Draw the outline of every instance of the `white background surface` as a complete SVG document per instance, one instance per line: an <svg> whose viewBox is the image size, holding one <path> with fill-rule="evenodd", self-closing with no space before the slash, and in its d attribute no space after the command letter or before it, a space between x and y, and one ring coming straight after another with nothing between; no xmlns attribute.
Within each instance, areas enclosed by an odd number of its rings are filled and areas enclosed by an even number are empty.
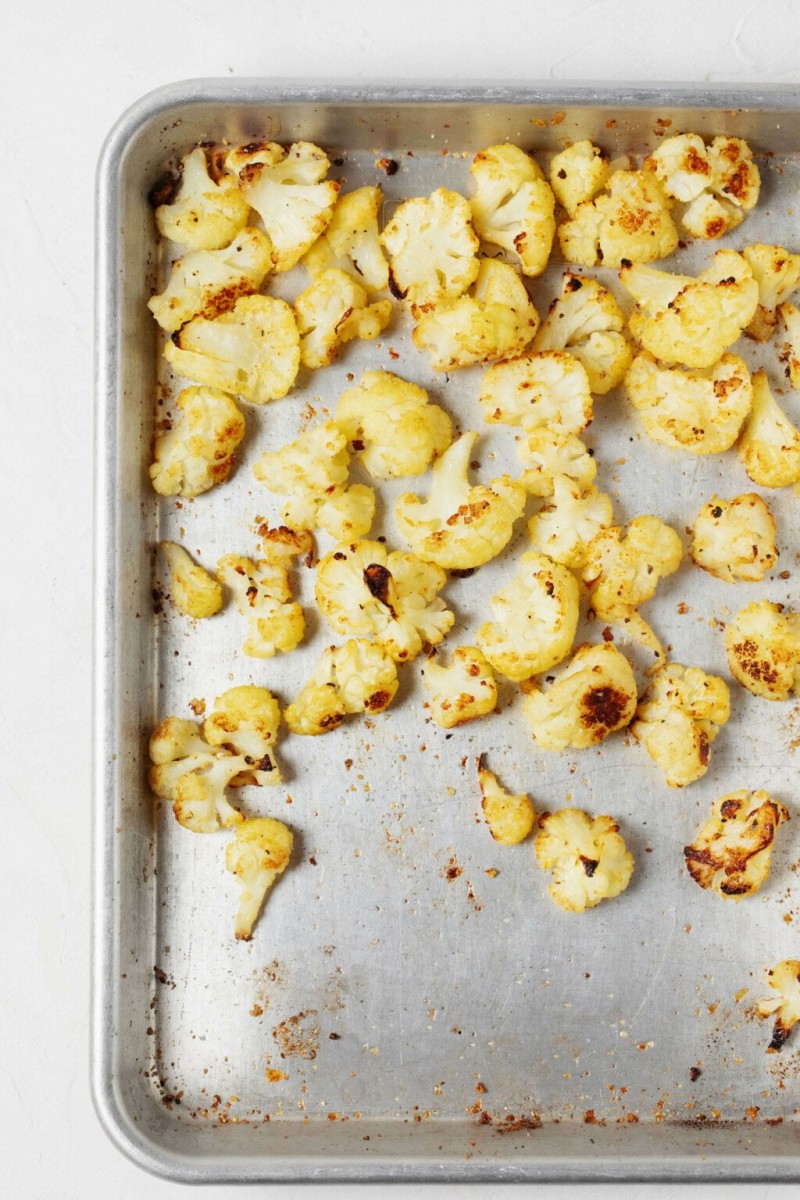
<svg viewBox="0 0 800 1200"><path fill-rule="evenodd" d="M93 175L101 141L118 114L142 93L180 77L227 75L393 81L504 80L753 81L796 82L800 64L800 9L789 0L664 1L412 0L379 5L358 0L253 0L247 5L208 0L86 0L75 4L30 0L5 14L0 42L0 195L0 328L2 332L0 479L3 561L0 621L0 911L0 1200L168 1198L187 1193L178 1186L146 1178L108 1143L93 1114L88 1087L89 841L92 417ZM613 1186L592 1187L395 1187L391 1197L535 1195L542 1200L624 1197L789 1197L799 1189L775 1186ZM325 1196L365 1195L377 1189L325 1188ZM268 1194L302 1200L310 1191L280 1187ZM210 1200L232 1194L232 1189L212 1188L202 1192Z"/></svg>

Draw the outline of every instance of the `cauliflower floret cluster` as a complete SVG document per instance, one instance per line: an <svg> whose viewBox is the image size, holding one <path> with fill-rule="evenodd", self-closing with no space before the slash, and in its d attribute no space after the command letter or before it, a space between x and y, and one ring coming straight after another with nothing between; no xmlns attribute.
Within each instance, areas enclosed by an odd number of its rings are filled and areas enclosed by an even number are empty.
<svg viewBox="0 0 800 1200"><path fill-rule="evenodd" d="M581 913L607 899L616 897L628 886L634 869L633 859L620 834L618 824L609 816L591 817L579 809L567 808L555 813L546 813L539 818L540 831L535 842L536 859L541 867L553 872L553 880L548 889L552 898L564 911Z"/></svg>
<svg viewBox="0 0 800 1200"><path fill-rule="evenodd" d="M719 677L708 675L699 668L670 663L658 671L651 685L639 705L631 731L653 760L664 772L668 786L678 788L686 786L703 776L708 769L711 743L730 716L730 695L726 682Z"/></svg>
<svg viewBox="0 0 800 1200"><path fill-rule="evenodd" d="M646 351L634 358L625 378L625 386L633 407L640 413L645 432L654 441L699 455L722 453L733 445L750 410L753 393L752 381L744 360L735 355L725 353L713 367L688 371L661 365Z"/></svg>
<svg viewBox="0 0 800 1200"><path fill-rule="evenodd" d="M423 389L388 372L381 371L365 371L358 385L347 390L340 396L336 408L335 421L354 448L358 457L373 478L386 479L424 473L434 459L448 447L452 438L452 423L447 413L437 405L430 403L428 395Z"/></svg>
<svg viewBox="0 0 800 1200"><path fill-rule="evenodd" d="M653 355L665 363L678 363L700 368L713 366L753 319L758 303L758 285L746 260L734 250L720 250L715 253L711 264L696 277L674 274L639 265L623 267L619 274L620 281L639 306L631 315L629 324L632 335Z"/></svg>
<svg viewBox="0 0 800 1200"><path fill-rule="evenodd" d="M326 648L312 675L294 701L284 712L285 723L293 733L306 736L322 735L337 728L348 715L364 713L377 714L387 709L397 692L398 682L395 661L378 646L364 640L350 639L343 646Z"/></svg>
<svg viewBox="0 0 800 1200"><path fill-rule="evenodd" d="M555 350L528 353L496 363L484 372L479 398L484 410L484 418L489 424L498 423L522 427L528 430L543 428L576 435L587 427L593 417L593 403L587 374L581 363L569 353Z"/></svg>
<svg viewBox="0 0 800 1200"><path fill-rule="evenodd" d="M294 304L295 318L300 337L300 354L303 365L312 370L329 364L334 360L342 346L353 339L373 340L388 326L392 310L391 301L386 299L370 304L366 290L345 272L335 268L329 268L321 273L306 290L297 297Z"/></svg>
<svg viewBox="0 0 800 1200"><path fill-rule="evenodd" d="M762 498L752 492L734 497L730 502L715 495L698 513L693 530L692 557L696 564L716 577L731 584L741 580L749 582L761 581L777 562L776 527L772 513Z"/></svg>
<svg viewBox="0 0 800 1200"><path fill-rule="evenodd" d="M255 561L243 556L231 554L221 557L218 563L218 576L232 592L239 611L247 620L247 635L242 650L250 657L269 658L279 652L286 653L294 649L303 638L305 627L303 611L300 605L293 601L287 570L284 566L264 560Z"/></svg>
<svg viewBox="0 0 800 1200"><path fill-rule="evenodd" d="M482 755L478 760L478 779L482 797L481 804L485 819L493 839L502 845L516 845L525 839L533 828L535 821L535 813L532 802L526 793L511 794L502 787L494 774L485 767Z"/></svg>
<svg viewBox="0 0 800 1200"><path fill-rule="evenodd" d="M266 895L279 875L284 872L289 863L293 848L293 833L287 826L273 817L249 818L236 827L234 839L226 847L225 862L227 870L236 876L241 890L240 902L235 922L235 936L237 940L250 940Z"/></svg>
<svg viewBox="0 0 800 1200"><path fill-rule="evenodd" d="M752 378L752 407L738 445L738 452L749 478L762 487L779 488L800 482L800 432L789 420L772 394L766 374L759 370Z"/></svg>
<svg viewBox="0 0 800 1200"><path fill-rule="evenodd" d="M273 142L241 146L230 152L226 161L228 168L238 172L240 188L245 200L259 215L271 241L271 260L275 271L285 271L295 266L331 222L340 187L338 182L324 179L331 165L323 150L311 143L298 141L287 149Z"/></svg>
<svg viewBox="0 0 800 1200"><path fill-rule="evenodd" d="M375 541L355 541L341 544L321 560L317 572L315 594L318 606L334 631L340 634L368 639L397 661L410 661L420 653L424 645L437 645L453 625L454 615L438 595L446 583L446 574L440 567L399 551L388 552L383 544Z"/></svg>
<svg viewBox="0 0 800 1200"><path fill-rule="evenodd" d="M164 291L150 299L147 305L161 328L171 333L196 316L213 318L229 310L240 297L256 292L269 272L271 244L268 237L257 228L244 228L231 245L221 249L191 251L172 263L170 278Z"/></svg>
<svg viewBox="0 0 800 1200"><path fill-rule="evenodd" d="M729 665L734 678L753 694L769 700L786 700L792 695L800 694L800 615L769 601L756 601L745 606L727 626L725 632L725 643Z"/></svg>
<svg viewBox="0 0 800 1200"><path fill-rule="evenodd" d="M563 277L560 296L552 302L546 318L534 338L533 347L534 351L566 350L584 366L592 393L603 396L620 384L631 361L632 352L623 332L625 321L624 316L612 293L595 280L567 272Z"/></svg>
<svg viewBox="0 0 800 1200"><path fill-rule="evenodd" d="M749 264L759 289L758 309L748 327L748 333L760 341L766 341L773 335L778 323L778 309L800 285L800 255L790 253L784 248L772 245L754 244L743 249L742 254Z"/></svg>
<svg viewBox="0 0 800 1200"><path fill-rule="evenodd" d="M784 960L768 971L769 985L779 993L778 998L761 1002L756 1009L761 1017L775 1015L772 1038L767 1049L767 1053L775 1053L781 1050L795 1025L800 1021L800 960Z"/></svg>
<svg viewBox="0 0 800 1200"><path fill-rule="evenodd" d="M390 287L395 297L408 300L417 310L436 304L445 299L455 299L462 295L478 276L479 264L477 257L479 241L471 225L472 215L469 202L458 193L440 187L428 197L419 197L405 201L397 209L382 233L381 241L390 258Z"/></svg>
<svg viewBox="0 0 800 1200"><path fill-rule="evenodd" d="M660 184L654 175L640 171L621 170L614 172L608 180L603 193L580 203L573 214L558 226L558 237L563 255L568 262L587 267L601 264L607 267L620 267L624 262L647 263L667 256L675 250L679 239L677 230L670 214L669 203Z"/></svg>
<svg viewBox="0 0 800 1200"><path fill-rule="evenodd" d="M429 353L434 370L443 371L479 364L519 353L528 345L535 333L539 322L538 313L521 279L510 265L491 259L481 259L477 276L469 294L453 300L444 300L420 313L412 337L417 348Z"/></svg>
<svg viewBox="0 0 800 1200"><path fill-rule="evenodd" d="M693 842L683 850L689 874L702 888L713 891L725 898L739 898L756 893L768 877L773 844L779 825L789 819L788 810L762 790L751 793L740 790L721 797L714 803L711 817L698 832Z"/></svg>
<svg viewBox="0 0 800 1200"><path fill-rule="evenodd" d="M579 590L576 578L569 570L543 555L529 552L520 557L518 574L489 601L494 620L481 625L477 636L480 647L493 668L513 681L520 682L553 667L568 655L573 644L579 616Z"/></svg>
<svg viewBox="0 0 800 1200"><path fill-rule="evenodd" d="M475 443L479 435L469 431L455 441L436 461L433 467L431 489L427 501L410 492L400 496L395 504L395 514L399 530L418 557L450 570L465 570L482 566L501 552L511 539L514 523L525 508L526 492L522 484L504 476L494 479L488 485L468 483L468 470Z"/></svg>
<svg viewBox="0 0 800 1200"><path fill-rule="evenodd" d="M604 643L600 645L584 645L579 647L571 661L546 692L529 687L522 707L538 746L546 749L563 750L569 747L583 749L597 744L614 732L627 726L634 716L637 705L637 687L630 663L612 644Z"/></svg>
<svg viewBox="0 0 800 1200"><path fill-rule="evenodd" d="M221 585L214 577L193 561L185 549L178 544L170 541L161 541L158 546L166 561L170 572L170 596L176 608L186 615L197 619L210 617L221 609L223 602Z"/></svg>
<svg viewBox="0 0 800 1200"><path fill-rule="evenodd" d="M785 365L785 373L792 387L796 390L800 390L800 312L794 304L784 303L778 306L779 329L778 342L780 358Z"/></svg>
<svg viewBox="0 0 800 1200"><path fill-rule="evenodd" d="M443 666L433 657L428 659L423 676L423 684L430 697L427 704L432 721L442 728L449 729L484 716L493 711L497 700L497 688L491 668L481 651L471 646L458 646L453 650L450 667Z"/></svg>
<svg viewBox="0 0 800 1200"><path fill-rule="evenodd" d="M236 449L242 440L245 430L244 418L231 397L216 389L192 387L181 391L175 402L183 418L172 428L156 437L153 463L148 470L154 490L161 495L195 497L227 479L234 465Z"/></svg>
<svg viewBox="0 0 800 1200"><path fill-rule="evenodd" d="M589 488L597 474L597 463L583 441L574 435L548 426L541 426L529 431L517 444L517 453L525 468L521 480L529 494L540 497L553 496L556 477L567 478L584 493Z"/></svg>
<svg viewBox="0 0 800 1200"><path fill-rule="evenodd" d="M538 164L518 146L505 144L491 146L477 154L470 168L477 189L470 202L475 230L483 242L499 246L518 261L525 276L539 276L547 265L556 229L554 215L555 197Z"/></svg>
<svg viewBox="0 0 800 1200"><path fill-rule="evenodd" d="M379 291L388 287L388 266L380 245L378 219L382 195L379 187L366 186L340 196L327 229L308 251L301 261L314 279L330 268L343 270L370 291Z"/></svg>
<svg viewBox="0 0 800 1200"><path fill-rule="evenodd" d="M593 486L584 491L566 476L556 476L552 497L528 523L528 529L531 549L548 556L555 561L576 570L585 564L587 547L598 532L613 524L613 509L610 497Z"/></svg>
<svg viewBox="0 0 800 1200"><path fill-rule="evenodd" d="M205 151L199 147L182 159L180 183L173 200L156 208L155 218L160 236L193 250L215 250L227 246L247 224L249 208L240 191L235 176L223 173L216 179L211 178Z"/></svg>
<svg viewBox="0 0 800 1200"><path fill-rule="evenodd" d="M604 188L609 174L609 158L589 140L585 139L573 144L554 156L550 165L550 184L557 200L570 216L574 215L580 204L593 200L594 196Z"/></svg>
<svg viewBox="0 0 800 1200"><path fill-rule="evenodd" d="M756 205L760 188L760 175L747 142L731 137L715 137L708 148L698 134L683 134L664 140L644 162L644 169L653 172L661 182L667 195L687 204L681 219L683 226L692 236L705 239L718 238L741 223L746 213Z"/></svg>

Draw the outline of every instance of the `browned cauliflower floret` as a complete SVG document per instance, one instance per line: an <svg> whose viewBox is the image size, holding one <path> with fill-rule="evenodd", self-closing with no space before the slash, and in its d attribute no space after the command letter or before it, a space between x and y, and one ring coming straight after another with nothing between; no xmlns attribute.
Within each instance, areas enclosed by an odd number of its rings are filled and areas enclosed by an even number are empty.
<svg viewBox="0 0 800 1200"><path fill-rule="evenodd" d="M541 497L553 496L556 477L567 478L583 491L589 488L597 474L597 465L594 457L585 444L576 435L543 425L529 431L517 444L517 453L525 468L521 480L529 494Z"/></svg>
<svg viewBox="0 0 800 1200"><path fill-rule="evenodd" d="M625 386L633 407L639 412L645 431L654 441L699 455L724 452L733 445L750 410L753 390L750 375L744 360L735 355L725 353L713 367L688 371L662 365L647 352L641 352L633 361L625 377Z"/></svg>
<svg viewBox="0 0 800 1200"><path fill-rule="evenodd" d="M580 432L592 421L593 405L586 369L571 354L551 350L529 353L494 364L485 371L481 385L480 398L486 422L522 426L528 430L542 428L575 434Z"/></svg>
<svg viewBox="0 0 800 1200"><path fill-rule="evenodd" d="M749 793L744 789L722 796L714 803L711 817L698 832L693 842L684 848L684 855L689 874L702 888L713 891L725 898L740 898L758 891L768 876L773 845L778 826L789 819L789 814L783 805L775 801L764 791Z"/></svg>
<svg viewBox="0 0 800 1200"><path fill-rule="evenodd" d="M294 649L303 638L305 623L302 607L293 600L286 567L263 559L255 562L244 556L230 554L221 557L218 563L218 576L232 592L238 609L247 622L247 635L243 648L244 655L261 658L269 658L280 652L286 653Z"/></svg>
<svg viewBox="0 0 800 1200"><path fill-rule="evenodd" d="M235 176L223 173L211 178L205 149L198 147L182 159L180 183L174 198L168 203L160 205L155 212L156 225L161 236L191 250L215 250L227 246L246 225L250 207L241 195Z"/></svg>
<svg viewBox="0 0 800 1200"><path fill-rule="evenodd" d="M588 545L600 530L610 527L614 521L611 497L592 486L584 491L566 476L558 476L554 481L554 494L528 523L528 529L531 549L547 555L555 561L577 570L584 564Z"/></svg>
<svg viewBox="0 0 800 1200"><path fill-rule="evenodd" d="M745 606L727 626L725 632L725 643L730 669L735 678L753 694L769 700L786 700L792 695L800 694L800 615L769 601L756 601Z"/></svg>
<svg viewBox="0 0 800 1200"><path fill-rule="evenodd" d="M792 254L785 249L774 245L754 244L743 249L742 253L749 264L759 289L758 309L748 327L748 333L760 341L767 341L775 331L778 323L778 307L790 297L800 284L800 254Z"/></svg>
<svg viewBox="0 0 800 1200"><path fill-rule="evenodd" d="M664 772L668 786L679 788L690 784L707 772L710 755L710 745L730 716L730 698L728 686L720 677L708 675L699 668L670 663L658 671L638 707L631 731L644 746L651 758Z"/></svg>
<svg viewBox="0 0 800 1200"><path fill-rule="evenodd" d="M231 245L218 250L198 250L188 252L172 264L169 282L163 292L150 298L148 306L161 328L168 332L175 332L186 322L197 316L213 318L229 310L239 298L256 292L268 274L270 267L270 240L260 229L245 228Z"/></svg>
<svg viewBox="0 0 800 1200"><path fill-rule="evenodd" d="M586 139L573 144L554 156L550 164L550 183L556 198L569 215L573 216L580 204L591 200L605 186L609 173L609 160L596 145Z"/></svg>
<svg viewBox="0 0 800 1200"><path fill-rule="evenodd" d="M612 644L604 643L600 645L582 645L546 692L526 686L527 692L523 707L537 745L547 749L562 750L570 747L581 749L595 745L617 730L627 726L635 714L637 703L637 687L630 663Z"/></svg>
<svg viewBox="0 0 800 1200"><path fill-rule="evenodd" d="M250 940L267 892L289 864L293 848L293 834L287 826L274 818L261 817L247 819L237 827L233 841L226 847L225 861L227 870L236 876L240 886L241 894L235 925L236 940Z"/></svg>
<svg viewBox="0 0 800 1200"><path fill-rule="evenodd" d="M789 420L773 396L765 372L757 371L752 378L752 407L739 441L738 452L748 475L753 482L764 487L779 488L800 482L800 432Z"/></svg>
<svg viewBox="0 0 800 1200"><path fill-rule="evenodd" d="M651 174L639 171L616 171L607 181L604 192L578 205L573 215L558 227L558 236L562 252L568 262L587 267L601 264L607 267L619 267L625 262L647 263L670 255L678 245L678 232L670 214L669 203L658 180Z"/></svg>
<svg viewBox="0 0 800 1200"><path fill-rule="evenodd" d="M236 449L244 436L245 428L244 418L231 397L216 389L191 387L182 391L175 402L183 418L172 428L156 437L154 459L149 471L153 489L161 495L195 497L227 479L234 465Z"/></svg>
<svg viewBox="0 0 800 1200"><path fill-rule="evenodd" d="M540 832L535 841L536 858L541 867L553 872L553 880L548 889L553 900L565 911L581 913L606 899L618 896L629 884L634 868L633 859L620 835L617 823L609 816L591 817L581 810L568 808L554 813L545 813L539 819Z"/></svg>
<svg viewBox="0 0 800 1200"><path fill-rule="evenodd" d="M715 495L699 512L694 525L692 549L692 557L696 564L718 578L731 583L741 580L750 582L759 581L774 567L777 557L775 521L769 508L762 498L751 492L727 501Z"/></svg>
<svg viewBox="0 0 800 1200"><path fill-rule="evenodd" d="M775 1014L772 1038L767 1049L767 1053L775 1053L781 1050L795 1025L800 1021L800 960L784 960L768 971L769 985L779 993L778 998L761 1002L757 1007L758 1014L763 1017Z"/></svg>
<svg viewBox="0 0 800 1200"><path fill-rule="evenodd" d="M381 191L379 187L366 186L339 197L332 219L323 234L306 253L302 262L314 279L331 267L345 271L370 291L382 290L388 286L388 265L382 251L379 238L378 218L381 202Z"/></svg>
<svg viewBox="0 0 800 1200"><path fill-rule="evenodd" d="M472 646L458 646L453 650L450 667L444 666L432 656L427 661L423 676L423 684L430 697L427 703L431 718L440 727L450 729L486 715L494 710L497 699L497 688L491 668L481 651Z"/></svg>
<svg viewBox="0 0 800 1200"><path fill-rule="evenodd" d="M359 459L373 478L384 479L425 473L434 458L446 449L452 439L452 423L448 414L437 405L430 403L428 395L423 389L386 371L365 371L359 384L345 391L340 397L336 407L335 422L353 446Z"/></svg>
<svg viewBox="0 0 800 1200"><path fill-rule="evenodd" d="M800 390L800 312L794 304L784 303L778 306L779 327L777 342L781 361L785 364L785 373L792 387L796 390Z"/></svg>
<svg viewBox="0 0 800 1200"><path fill-rule="evenodd" d="M485 768L482 755L478 760L478 777L482 798L481 805L488 826L493 839L503 845L516 845L525 839L534 827L535 813L532 802L526 793L510 794L499 783L495 775Z"/></svg>
<svg viewBox="0 0 800 1200"><path fill-rule="evenodd" d="M384 711L394 698L398 687L397 671L393 659L378 646L364 640L351 639L343 645L326 649L312 675L294 701L284 712L284 720L293 733L306 736L322 735L337 728L348 715L364 713L376 714Z"/></svg>
<svg viewBox="0 0 800 1200"><path fill-rule="evenodd" d="M606 395L621 382L632 358L632 351L624 335L625 318L612 293L595 280L567 272L563 277L560 297L554 300L533 341L534 351L566 350L585 367L592 393Z"/></svg>
<svg viewBox="0 0 800 1200"><path fill-rule="evenodd" d="M184 548L178 544L170 541L161 541L158 547L166 560L170 571L170 597L176 608L184 614L197 619L210 617L221 609L223 602L221 585L214 577L193 561Z"/></svg>
<svg viewBox="0 0 800 1200"><path fill-rule="evenodd" d="M739 138L716 137L708 148L698 134L683 134L663 140L658 148L643 162L644 169L652 171L661 182L667 195L687 204L681 220L685 229L696 238L713 239L738 226L757 201L760 187L760 176L747 143Z"/></svg>
<svg viewBox="0 0 800 1200"><path fill-rule="evenodd" d="M387 299L369 304L366 290L346 273L336 268L324 270L294 301L295 318L300 337L300 353L303 366L313 369L330 364L336 357L341 347L353 339L373 340L386 328L391 317L392 303Z"/></svg>
<svg viewBox="0 0 800 1200"><path fill-rule="evenodd" d="M381 241L390 258L390 286L396 296L407 300L414 306L423 307L461 296L478 276L479 264L476 256L480 243L472 227L470 204L464 197L447 189L439 188L427 198L419 197L405 201L397 209L382 233Z"/></svg>
<svg viewBox="0 0 800 1200"><path fill-rule="evenodd" d="M546 267L555 234L554 195L538 164L518 146L506 144L492 146L476 154L470 169L476 185L476 191L470 202L475 230L483 242L500 246L518 261L523 274L533 277L541 274Z"/></svg>

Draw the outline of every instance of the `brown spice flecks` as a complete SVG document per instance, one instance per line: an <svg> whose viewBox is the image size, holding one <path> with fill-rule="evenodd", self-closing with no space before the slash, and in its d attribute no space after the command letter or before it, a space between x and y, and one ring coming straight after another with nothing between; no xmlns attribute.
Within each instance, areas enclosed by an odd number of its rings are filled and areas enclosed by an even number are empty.
<svg viewBox="0 0 800 1200"><path fill-rule="evenodd" d="M317 1015L317 1010L307 1010L289 1017L275 1027L271 1033L278 1044L281 1058L296 1057L311 1060L315 1059L319 1050L320 1028L314 1019Z"/></svg>

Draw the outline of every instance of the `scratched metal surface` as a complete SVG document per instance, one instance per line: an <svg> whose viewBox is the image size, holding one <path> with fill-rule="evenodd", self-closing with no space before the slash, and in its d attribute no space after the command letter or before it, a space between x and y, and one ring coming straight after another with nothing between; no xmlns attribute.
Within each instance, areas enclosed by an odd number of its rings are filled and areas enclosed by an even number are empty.
<svg viewBox="0 0 800 1200"><path fill-rule="evenodd" d="M462 429L480 429L478 479L516 469L515 430L484 426L477 401L479 369L438 376L410 342L410 325L398 306L392 325L376 343L352 343L332 368L303 376L290 396L261 409L244 405L248 431L232 481L193 502L156 501L146 482L156 370L169 398L176 387L157 365L159 345L144 302L162 270L145 193L166 163L198 141L266 137L318 140L340 159L344 187L380 182L388 205L443 185L467 192L472 153L507 136L546 157L566 139L589 135L610 151L640 154L655 143L655 118L700 131L744 133L762 153L763 191L758 210L720 245L762 240L797 247L795 214L800 204L800 129L777 95L758 98L744 114L731 96L701 97L695 111L680 115L678 96L533 95L527 103L423 103L302 103L285 91L259 105L256 85L212 86L203 105L178 90L127 122L108 152L100 199L120 216L100 233L100 268L112 282L101 310L101 443L111 504L100 510L101 580L108 589L100 610L95 1089L101 1115L126 1152L152 1169L184 1179L335 1177L791 1177L796 1171L797 1051L766 1056L767 1028L748 1018L770 964L797 954L798 901L792 870L800 855L800 819L780 831L768 884L740 905L701 892L683 871L681 850L717 796L735 788L765 788L793 809L793 741L800 737L800 716L791 704L769 705L734 686L732 719L714 744L709 774L683 792L670 791L641 747L622 735L589 752L538 752L522 717L518 689L502 684L500 713L448 735L425 719L420 660L401 671L401 690L388 713L313 740L286 736L279 749L285 785L240 793L245 812L284 818L296 830L296 859L272 893L250 944L232 939L237 885L222 865L227 835L196 837L153 806L144 781L147 735L158 720L242 682L262 683L288 703L331 637L312 607L314 572L302 567L294 575L310 631L299 650L266 662L242 656L242 620L231 605L211 621L193 623L150 595L166 581L151 552L159 537L180 540L209 567L226 551L257 556L256 519L277 515L277 502L251 476L256 458L331 411L350 374L381 366L425 386ZM510 849L495 845L481 819L474 758L482 752L507 787L530 792L538 811L571 805L616 816L637 864L632 884L621 897L578 918L552 904L529 842ZM734 453L694 460L649 443L621 395L598 399L589 437L619 522L654 511L682 532L713 491L728 496L753 489ZM757 596L797 603L797 497L787 491L766 494L777 517L782 571L761 585L724 585L685 563L644 611L676 660L728 675L719 622ZM508 551L470 578L450 580L445 594L458 616L447 644L470 643L491 595L512 575L526 538L523 520ZM391 499L424 479L379 485L378 533L397 547ZM740 352L784 385L774 348L742 342ZM565 266L555 259L531 290L543 314ZM717 247L698 243L677 253L670 265L695 270ZM298 271L269 284L271 293L292 297L306 284ZM384 154L401 164L392 178L375 167ZM585 621L578 639L599 640L600 628ZM788 410L800 418L799 398L786 395Z"/></svg>

